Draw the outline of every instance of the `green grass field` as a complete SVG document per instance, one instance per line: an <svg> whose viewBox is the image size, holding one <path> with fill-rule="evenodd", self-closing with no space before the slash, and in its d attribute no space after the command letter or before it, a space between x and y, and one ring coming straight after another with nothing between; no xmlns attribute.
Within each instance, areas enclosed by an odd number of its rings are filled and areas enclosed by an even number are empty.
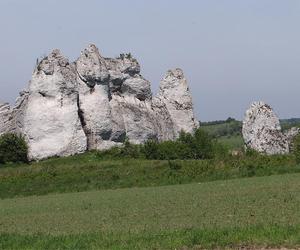
<svg viewBox="0 0 300 250"><path fill-rule="evenodd" d="M156 187L108 190L26 197L0 200L0 248L5 249L176 249L199 246L208 248L245 245L254 246L295 246L300 243L300 174L287 174L274 176L248 178L225 181Z"/></svg>
<svg viewBox="0 0 300 250"><path fill-rule="evenodd" d="M7 165L0 169L0 198L11 198L17 196L43 195L51 193L60 193L122 188L158 186L204 182L255 176L262 176L289 173L296 173L300 172L300 165L297 165L293 156L275 156L271 157L263 156L245 156L237 157L229 156L225 158L209 160L188 160L164 161L132 159L104 160L98 158L96 153L91 152L76 156L63 158L55 158L35 163L28 165L24 164L18 165Z"/></svg>

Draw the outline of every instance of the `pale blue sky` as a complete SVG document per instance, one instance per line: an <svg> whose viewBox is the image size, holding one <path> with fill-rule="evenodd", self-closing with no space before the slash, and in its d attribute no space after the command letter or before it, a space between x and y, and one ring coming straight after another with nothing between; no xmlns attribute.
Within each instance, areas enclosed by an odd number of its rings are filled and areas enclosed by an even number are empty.
<svg viewBox="0 0 300 250"><path fill-rule="evenodd" d="M241 119L250 102L261 99L272 105L281 118L300 117L300 0L105 0L0 0L0 60L0 100L13 102L19 91L27 85L37 58L48 53L54 48L60 48L64 54L72 60L76 59L83 48L89 43L96 43L104 57L113 57L123 52L131 52L141 64L143 76L151 81L155 93L160 80L169 68L179 67L183 69L188 80L192 91L197 117L202 121L228 118L230 116Z"/></svg>

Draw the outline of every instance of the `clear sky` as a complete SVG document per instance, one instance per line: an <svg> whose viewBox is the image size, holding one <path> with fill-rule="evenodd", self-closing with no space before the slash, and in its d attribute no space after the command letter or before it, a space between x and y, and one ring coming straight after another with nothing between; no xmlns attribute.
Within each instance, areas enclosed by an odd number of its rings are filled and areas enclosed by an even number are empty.
<svg viewBox="0 0 300 250"><path fill-rule="evenodd" d="M231 116L242 120L245 111L253 100L263 100L271 105L281 118L300 117L300 0L294 0L0 0L0 54L1 58L0 69L0 100L13 103L19 91L26 87L31 75L37 58L49 53L53 48L59 48L71 60L75 60L83 48L90 43L95 43L104 57L114 57L124 52L131 52L141 64L143 76L152 82L153 93L157 91L160 80L169 68L179 67L183 69L188 80L192 91L196 115L201 121L224 119Z"/></svg>

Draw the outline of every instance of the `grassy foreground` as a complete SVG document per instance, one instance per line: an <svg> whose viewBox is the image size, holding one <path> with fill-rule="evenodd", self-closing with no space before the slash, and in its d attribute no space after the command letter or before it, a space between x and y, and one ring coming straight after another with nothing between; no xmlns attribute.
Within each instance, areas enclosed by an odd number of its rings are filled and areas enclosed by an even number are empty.
<svg viewBox="0 0 300 250"><path fill-rule="evenodd" d="M146 233L133 233L115 234L95 233L76 235L61 235L57 236L40 234L34 235L0 234L0 249L38 249L42 250L46 249L50 250L71 249L69 250L80 249L126 249L130 250L135 249L180 249L184 250L191 249L218 249L222 248L227 249L253 249L264 247L285 247L294 249L300 245L300 227L286 226L270 226L266 227L260 226L252 226L254 227L234 228L218 230L212 230L190 229L162 232L156 234Z"/></svg>
<svg viewBox="0 0 300 250"><path fill-rule="evenodd" d="M0 169L0 198L11 198L17 196L44 195L51 193L60 193L122 188L157 186L182 184L247 177L300 172L300 165L296 164L295 157L291 155L283 156L262 156L258 155L248 156L229 156L221 159L203 160L176 160L172 161L154 160L130 159L125 158L116 160L99 158L98 154L94 152L91 152L71 157L61 158L55 158L27 165L7 165Z"/></svg>
<svg viewBox="0 0 300 250"><path fill-rule="evenodd" d="M297 246L300 242L300 174L288 174L266 177L259 177L194 184L157 187L109 190L17 198L0 200L0 248L17 249L162 249L179 249L185 246L190 247L198 246L212 248L218 246L225 247L245 245L267 246Z"/></svg>

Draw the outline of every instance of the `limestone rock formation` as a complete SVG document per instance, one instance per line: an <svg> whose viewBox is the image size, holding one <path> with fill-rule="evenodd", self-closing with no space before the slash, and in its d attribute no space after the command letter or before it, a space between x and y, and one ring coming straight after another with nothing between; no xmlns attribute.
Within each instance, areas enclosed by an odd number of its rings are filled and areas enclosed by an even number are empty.
<svg viewBox="0 0 300 250"><path fill-rule="evenodd" d="M243 127L242 131L244 140L247 147L255 150L259 152L264 153L271 155L276 154L284 154L289 153L292 139L297 133L295 130L292 130L286 134L282 132L279 119L274 112L270 106L262 102L254 102L251 106L247 111L243 123Z"/></svg>
<svg viewBox="0 0 300 250"><path fill-rule="evenodd" d="M24 108L24 113L22 131L28 141L29 147L29 159L41 159L53 156L65 156L86 151L86 138L78 114L78 96L76 78L76 72L74 66L68 62L68 60L62 56L59 50L54 50L50 55L42 60L38 65L33 74L32 79L29 85L27 103Z"/></svg>
<svg viewBox="0 0 300 250"><path fill-rule="evenodd" d="M140 73L140 66L136 59L129 54L122 54L117 59L106 59L107 65L110 75L110 84L109 82L111 97L111 105L113 125L112 137L111 140L117 143L124 141L125 136L133 143L142 143L146 141L157 137L157 133L154 127L153 123L156 118L152 117L151 103L152 95L150 82L143 78Z"/></svg>
<svg viewBox="0 0 300 250"><path fill-rule="evenodd" d="M90 45L82 52L80 57L76 62L77 76L79 99L78 106L80 118L82 122L83 128L87 137L88 149L101 149L100 144L103 148L107 148L105 141L109 141L112 130L111 125L111 111L109 103L110 99L109 82L109 73L107 69L105 59L102 58L96 46Z"/></svg>
<svg viewBox="0 0 300 250"><path fill-rule="evenodd" d="M173 70L169 70L161 82L159 92L156 98L166 105L166 107L170 115L172 121L174 125L174 130L176 137L180 132L182 130L191 133L198 125L194 116L192 99L187 82L182 70L177 68Z"/></svg>
<svg viewBox="0 0 300 250"><path fill-rule="evenodd" d="M62 156L71 155L94 149L106 149L116 145L121 145L127 137L131 143L142 143L152 138L159 141L175 139L181 130L192 132L198 125L194 116L191 95L181 69L169 70L166 76L161 83L160 90L157 96L153 98L150 83L140 74L140 66L136 59L129 54L122 54L116 59L102 57L95 45L89 45L74 63L70 63L58 50L54 50L51 54L39 62L33 73L28 89L21 93L13 109L6 104L0 104L0 133L11 132L23 134L28 142L30 159L42 159L54 156Z"/></svg>

